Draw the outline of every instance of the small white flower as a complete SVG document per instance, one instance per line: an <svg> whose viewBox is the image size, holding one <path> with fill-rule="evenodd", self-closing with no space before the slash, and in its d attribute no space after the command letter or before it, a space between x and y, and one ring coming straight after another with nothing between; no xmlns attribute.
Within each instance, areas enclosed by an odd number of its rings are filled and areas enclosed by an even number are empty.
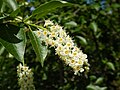
<svg viewBox="0 0 120 90"><path fill-rule="evenodd" d="M33 84L33 71L32 73L31 69L28 69L30 68L26 66L22 66L22 64L19 64L19 66L17 66L18 82L19 86L20 86L20 90L35 90L35 88ZM32 86L32 87L31 88L31 86Z"/></svg>
<svg viewBox="0 0 120 90"><path fill-rule="evenodd" d="M45 20L45 22L44 26L53 25L53 22L49 20Z"/></svg>
<svg viewBox="0 0 120 90"><path fill-rule="evenodd" d="M74 72L75 75L79 73L79 72L83 72L85 68L86 71L87 69L88 71L89 67L87 56L87 55L82 52L83 51L79 49L76 45L72 39L69 35L67 35L66 31L62 29L64 28L60 27L62 26L56 25L49 20L46 20L45 23L45 25L48 30L49 31L42 31L43 33L44 38L45 36L44 41L47 44L45 45L49 45L55 48L56 54L68 65L73 68Z"/></svg>

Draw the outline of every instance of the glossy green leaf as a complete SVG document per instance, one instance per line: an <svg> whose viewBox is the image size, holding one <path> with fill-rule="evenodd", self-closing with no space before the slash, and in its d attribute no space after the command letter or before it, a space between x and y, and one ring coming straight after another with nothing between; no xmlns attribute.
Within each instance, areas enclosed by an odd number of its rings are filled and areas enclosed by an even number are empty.
<svg viewBox="0 0 120 90"><path fill-rule="evenodd" d="M37 15L36 18L37 16L37 20L38 19L43 16L50 12L51 12L55 9L59 7L68 6L73 4L71 4L65 1L51 1L49 2L48 2L44 4L41 5L33 11L32 16Z"/></svg>
<svg viewBox="0 0 120 90"><path fill-rule="evenodd" d="M17 9L18 6L16 0L4 0L5 4L6 2L10 8L12 8L13 11Z"/></svg>
<svg viewBox="0 0 120 90"><path fill-rule="evenodd" d="M42 44L41 40L40 39L35 31L33 32L31 29L28 34L29 34L29 37L31 41L31 43L36 54L38 59L39 59L40 62L42 66L43 66L45 58L46 58L47 54L47 47L43 45Z"/></svg>
<svg viewBox="0 0 120 90"><path fill-rule="evenodd" d="M21 39L22 41L22 42L14 44L15 43L10 43L5 41L1 39L0 40L1 44L5 47L7 51L13 55L16 59L22 62L23 62L24 58L24 55L26 43L26 36L24 31L23 28L21 28L17 35L17 37Z"/></svg>
<svg viewBox="0 0 120 90"><path fill-rule="evenodd" d="M22 41L16 37L16 35L19 31L21 29L17 26L7 23L1 23L0 26L0 38L8 42L13 43L18 43Z"/></svg>

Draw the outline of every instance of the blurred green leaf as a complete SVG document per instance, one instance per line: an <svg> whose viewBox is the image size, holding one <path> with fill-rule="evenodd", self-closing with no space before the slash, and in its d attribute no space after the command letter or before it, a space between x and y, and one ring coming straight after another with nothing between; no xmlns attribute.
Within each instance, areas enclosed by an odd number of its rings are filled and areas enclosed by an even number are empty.
<svg viewBox="0 0 120 90"><path fill-rule="evenodd" d="M97 11L100 9L100 5L97 3L90 6Z"/></svg>
<svg viewBox="0 0 120 90"><path fill-rule="evenodd" d="M0 1L1 1L0 4L1 4L0 7L0 13L3 13L4 10L6 5L5 2L4 2L1 0Z"/></svg>
<svg viewBox="0 0 120 90"><path fill-rule="evenodd" d="M103 77L99 77L95 82L95 84L101 84L102 83L104 78Z"/></svg>
<svg viewBox="0 0 120 90"><path fill-rule="evenodd" d="M15 58L21 62L23 62L24 58L24 55L26 43L26 39L25 30L24 32L23 28L21 28L17 35L17 37L21 39L22 41L22 42L14 44L12 43L7 42L1 39L0 40L1 44L5 47L8 52L12 54Z"/></svg>
<svg viewBox="0 0 120 90"><path fill-rule="evenodd" d="M74 21L71 21L64 24L67 26L70 27L76 27L77 25L78 24Z"/></svg>
<svg viewBox="0 0 120 90"><path fill-rule="evenodd" d="M0 54L1 56L4 51L6 49L0 44Z"/></svg>
<svg viewBox="0 0 120 90"><path fill-rule="evenodd" d="M91 75L90 77L90 81L96 80L96 76L95 75Z"/></svg>
<svg viewBox="0 0 120 90"><path fill-rule="evenodd" d="M80 16L80 20L81 24L84 24L88 22L86 21L84 16Z"/></svg>
<svg viewBox="0 0 120 90"><path fill-rule="evenodd" d="M116 8L120 8L120 4L116 3L115 3L111 5L111 7Z"/></svg>
<svg viewBox="0 0 120 90"><path fill-rule="evenodd" d="M96 22L91 22L90 24L90 28L95 31L93 32L96 33L98 28Z"/></svg>
<svg viewBox="0 0 120 90"><path fill-rule="evenodd" d="M11 7L13 11L17 9L18 6L16 0L5 0L3 1L7 3L9 7Z"/></svg>
<svg viewBox="0 0 120 90"><path fill-rule="evenodd" d="M87 90L107 90L107 87L100 87L96 85L91 84L87 86Z"/></svg>
<svg viewBox="0 0 120 90"><path fill-rule="evenodd" d="M49 2L48 2L44 4L41 5L33 11L32 16L37 15L36 18L37 16L37 20L38 19L43 16L50 12L51 12L55 9L59 7L68 6L73 5L65 1L51 1Z"/></svg>
<svg viewBox="0 0 120 90"><path fill-rule="evenodd" d="M81 36L75 36L80 39L80 42L86 45L87 45L87 42L85 38Z"/></svg>
<svg viewBox="0 0 120 90"><path fill-rule="evenodd" d="M114 72L115 69L114 64L112 62L108 62L106 63L108 67L108 68L113 70Z"/></svg>
<svg viewBox="0 0 120 90"><path fill-rule="evenodd" d="M42 44L42 43L39 37L38 36L36 31L34 31L34 32L30 30L28 34L29 34L29 37L31 41L31 43L36 54L38 59L39 59L40 62L42 66L43 66L45 58L46 58L47 54L47 47L43 45Z"/></svg>
<svg viewBox="0 0 120 90"><path fill-rule="evenodd" d="M10 15L10 17L14 17L17 16L20 11L20 7L17 8L17 9L13 11Z"/></svg>
<svg viewBox="0 0 120 90"><path fill-rule="evenodd" d="M3 3L3 0L0 0L0 12L2 7Z"/></svg>
<svg viewBox="0 0 120 90"><path fill-rule="evenodd" d="M1 23L0 26L0 38L8 42L13 43L18 43L22 41L16 37L16 35L20 29L18 26L7 23Z"/></svg>

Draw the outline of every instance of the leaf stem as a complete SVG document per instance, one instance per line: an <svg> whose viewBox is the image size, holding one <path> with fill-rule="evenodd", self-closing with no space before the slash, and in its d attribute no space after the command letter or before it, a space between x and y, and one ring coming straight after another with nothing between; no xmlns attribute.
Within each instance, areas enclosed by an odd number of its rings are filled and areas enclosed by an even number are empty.
<svg viewBox="0 0 120 90"><path fill-rule="evenodd" d="M25 23L28 27L33 26L34 27L39 28L37 29L47 30L47 29L41 26L40 26L33 24ZM30 25L31 26L29 26L29 25Z"/></svg>

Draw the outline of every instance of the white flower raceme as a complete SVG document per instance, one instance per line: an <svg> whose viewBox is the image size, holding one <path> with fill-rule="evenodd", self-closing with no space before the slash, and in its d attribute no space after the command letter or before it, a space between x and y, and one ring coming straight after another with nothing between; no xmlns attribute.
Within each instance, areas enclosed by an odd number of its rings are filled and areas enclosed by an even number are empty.
<svg viewBox="0 0 120 90"><path fill-rule="evenodd" d="M46 20L44 26L48 29L46 30L41 30L41 28L39 32L38 30L38 36L40 32L41 33L40 37L44 39L42 40L47 44L45 45L50 45L50 46L55 48L56 54L58 54L59 57L68 65L73 68L74 72L74 74L79 74L77 73L82 72L86 70L87 71L89 70L89 66L88 62L87 55L82 52L82 50L81 50L77 47L72 39L61 26L57 25L56 25L52 22L50 20Z"/></svg>
<svg viewBox="0 0 120 90"><path fill-rule="evenodd" d="M30 68L26 66L22 66L22 64L19 64L17 67L18 83L20 87L20 90L35 90L35 88L33 82L33 71L32 73L31 69L28 69Z"/></svg>

